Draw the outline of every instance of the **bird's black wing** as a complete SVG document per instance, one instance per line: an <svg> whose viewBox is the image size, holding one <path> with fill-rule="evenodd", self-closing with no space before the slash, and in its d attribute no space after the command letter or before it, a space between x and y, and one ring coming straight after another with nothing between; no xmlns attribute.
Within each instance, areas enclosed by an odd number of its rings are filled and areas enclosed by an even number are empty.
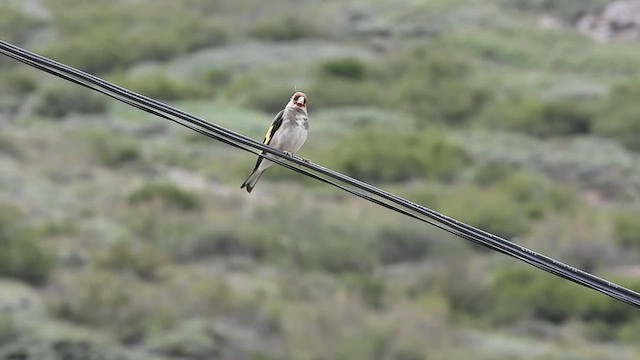
<svg viewBox="0 0 640 360"><path fill-rule="evenodd" d="M263 144L268 145L270 144L273 135L280 127L282 125L283 119L284 110L281 110L275 117L270 127L267 132L263 141Z"/></svg>
<svg viewBox="0 0 640 360"><path fill-rule="evenodd" d="M272 123L267 132L262 144L269 145L271 141L273 136L280 127L282 125L283 119L284 110L281 110L275 117ZM263 158L259 157L254 168L254 172L257 169L263 160ZM264 154L264 150L262 153Z"/></svg>

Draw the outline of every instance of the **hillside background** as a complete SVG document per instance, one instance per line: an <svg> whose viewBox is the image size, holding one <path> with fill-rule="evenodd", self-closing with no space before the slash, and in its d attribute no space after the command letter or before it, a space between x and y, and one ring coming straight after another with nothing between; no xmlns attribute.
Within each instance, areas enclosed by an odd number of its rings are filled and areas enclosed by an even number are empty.
<svg viewBox="0 0 640 360"><path fill-rule="evenodd" d="M0 56L0 359L398 359L639 359L640 310L350 196L281 168L271 167L250 196L238 188L255 163L255 158L173 124ZM396 0L392 1L122 0L112 1L0 0L0 37L259 140L275 114L297 88L308 93L312 132L300 155L638 291L640 286L640 5L637 1L576 0Z"/></svg>

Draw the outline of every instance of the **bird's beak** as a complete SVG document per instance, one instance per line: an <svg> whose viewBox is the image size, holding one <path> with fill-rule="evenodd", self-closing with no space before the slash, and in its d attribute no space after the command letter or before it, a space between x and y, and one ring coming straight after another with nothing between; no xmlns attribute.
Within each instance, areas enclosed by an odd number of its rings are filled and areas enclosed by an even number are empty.
<svg viewBox="0 0 640 360"><path fill-rule="evenodd" d="M305 101L305 97L304 96L300 96L297 100L297 104L302 105L304 105Z"/></svg>

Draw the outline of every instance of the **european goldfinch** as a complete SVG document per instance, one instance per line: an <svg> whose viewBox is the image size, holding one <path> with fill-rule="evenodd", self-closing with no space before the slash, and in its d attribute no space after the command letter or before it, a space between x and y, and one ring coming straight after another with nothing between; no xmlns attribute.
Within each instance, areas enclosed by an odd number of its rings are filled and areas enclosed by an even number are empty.
<svg viewBox="0 0 640 360"><path fill-rule="evenodd" d="M268 145L274 148L281 150L286 154L291 156L299 150L307 139L309 128L309 120L306 106L308 97L303 92L295 92L284 109L279 112L275 117L263 140L263 144ZM253 170L250 175L240 187L245 189L250 193L265 170L274 163L261 157L259 157ZM263 152L261 153L268 158L276 158L273 154Z"/></svg>

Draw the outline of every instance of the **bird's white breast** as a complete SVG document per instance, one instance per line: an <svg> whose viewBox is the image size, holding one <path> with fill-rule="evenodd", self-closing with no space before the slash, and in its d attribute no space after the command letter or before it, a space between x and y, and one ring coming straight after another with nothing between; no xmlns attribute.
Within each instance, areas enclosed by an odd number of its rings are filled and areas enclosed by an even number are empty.
<svg viewBox="0 0 640 360"><path fill-rule="evenodd" d="M304 125L304 121L296 121L295 122L283 123L275 139L275 147L287 152L296 153L300 149L306 140L308 132Z"/></svg>

